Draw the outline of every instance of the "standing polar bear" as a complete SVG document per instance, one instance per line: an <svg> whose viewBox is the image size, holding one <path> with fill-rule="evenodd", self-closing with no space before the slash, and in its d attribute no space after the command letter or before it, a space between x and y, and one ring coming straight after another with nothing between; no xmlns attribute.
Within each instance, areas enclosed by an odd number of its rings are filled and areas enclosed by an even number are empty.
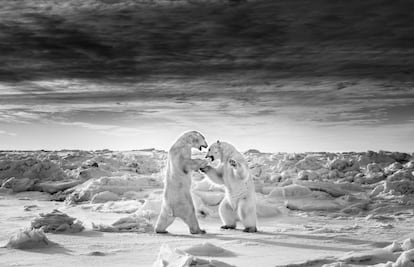
<svg viewBox="0 0 414 267"><path fill-rule="evenodd" d="M199 159L191 159L191 149L196 148L201 151L203 147L207 149L207 144L202 134L196 131L192 131L182 134L169 150L166 171L166 178L164 184L164 188L161 211L156 223L155 228L155 233L167 233L166 229L171 225L176 217L181 218L189 227L191 234L205 234L204 230L200 229L198 221L196 217L195 209L190 191L191 185L191 175L192 171L197 171L207 165L206 161Z"/></svg>
<svg viewBox="0 0 414 267"><path fill-rule="evenodd" d="M205 158L211 158L211 161L220 160L220 165L216 168L209 166L200 169L213 181L218 184L224 184L225 188L225 196L219 207L219 214L223 224L222 229L235 229L237 221L241 221L245 228L243 231L248 232L257 232L256 197L254 184L246 161L242 154L235 149L235 147L228 143L218 141L211 145Z"/></svg>

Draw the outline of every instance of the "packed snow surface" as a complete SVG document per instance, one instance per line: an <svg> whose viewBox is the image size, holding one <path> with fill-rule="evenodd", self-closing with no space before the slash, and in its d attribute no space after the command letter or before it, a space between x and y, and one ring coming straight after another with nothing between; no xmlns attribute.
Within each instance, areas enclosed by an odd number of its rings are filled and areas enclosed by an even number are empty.
<svg viewBox="0 0 414 267"><path fill-rule="evenodd" d="M200 226L208 232L204 235L190 235L184 223L178 219L168 228L169 234L161 235L153 233L153 226L161 208L166 152L155 150L117 152L109 151L65 151L0 152L0 242L5 245L0 250L0 255L6 267L15 264L37 266L54 266L52 262L61 261L63 266L83 265L142 266L284 266L320 267L345 266L407 267L412 265L414 209L413 183L414 159L412 154L391 152L331 153L262 153L252 150L245 153L255 184L259 233L243 233L239 224L236 230L221 230L218 207L224 196L224 187L212 183L199 172L193 172L192 193ZM9 248L40 248L49 254L32 254L23 256L19 250L8 254ZM198 152L196 157L203 157L203 153ZM32 226L32 230L20 230Z"/></svg>

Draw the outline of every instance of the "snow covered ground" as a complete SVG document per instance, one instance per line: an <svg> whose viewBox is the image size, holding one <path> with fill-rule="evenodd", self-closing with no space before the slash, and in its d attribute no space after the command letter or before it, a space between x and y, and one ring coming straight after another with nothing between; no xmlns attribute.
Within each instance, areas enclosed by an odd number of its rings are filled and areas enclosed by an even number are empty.
<svg viewBox="0 0 414 267"><path fill-rule="evenodd" d="M190 235L184 223L177 219L169 229L170 234L160 235L153 233L152 226L159 210L166 155L164 151L152 150L117 152L105 150L101 151L0 151L0 215L0 252L1 266L146 266L163 266L162 262L169 262L170 266L329 266L383 266L402 267L413 266L412 226L414 219L413 201L414 183L414 158L411 154L386 152L336 153L271 154L250 150L245 153L255 180L258 201L259 233L245 233L240 230L221 230L217 208L223 196L223 189L210 183L199 173L193 174L193 193L201 227L207 231L207 235Z"/></svg>

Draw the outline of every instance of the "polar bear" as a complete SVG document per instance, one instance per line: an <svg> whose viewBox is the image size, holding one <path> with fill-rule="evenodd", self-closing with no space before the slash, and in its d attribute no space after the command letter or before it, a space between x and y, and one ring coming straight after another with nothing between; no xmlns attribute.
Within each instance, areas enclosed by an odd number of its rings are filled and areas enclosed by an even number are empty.
<svg viewBox="0 0 414 267"><path fill-rule="evenodd" d="M228 143L218 141L211 145L205 158L210 158L212 161L221 160L217 168L209 166L199 169L205 173L210 180L218 184L223 184L225 188L225 196L219 207L219 214L223 224L222 229L235 229L237 221L241 221L245 228L243 231L248 232L257 232L256 197L254 184L248 166L247 162L241 153L236 150L235 147Z"/></svg>
<svg viewBox="0 0 414 267"><path fill-rule="evenodd" d="M207 144L202 134L196 131L189 131L180 136L170 149L168 155L166 173L161 211L156 223L155 228L155 233L167 233L166 229L170 226L176 217L181 218L189 227L191 234L205 234L204 230L200 229L198 221L196 217L195 209L190 191L191 185L191 172L199 170L207 165L207 161L200 159L191 159L191 149L196 148L200 150L207 148Z"/></svg>

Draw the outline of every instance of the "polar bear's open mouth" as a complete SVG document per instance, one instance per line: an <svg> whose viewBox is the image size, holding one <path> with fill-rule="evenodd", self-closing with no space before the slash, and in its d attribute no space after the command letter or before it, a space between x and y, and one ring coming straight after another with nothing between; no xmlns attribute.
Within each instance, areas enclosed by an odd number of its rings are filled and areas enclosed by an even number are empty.
<svg viewBox="0 0 414 267"><path fill-rule="evenodd" d="M207 159L210 158L212 162L213 160L214 162L214 156L210 155L211 156L206 156Z"/></svg>
<svg viewBox="0 0 414 267"><path fill-rule="evenodd" d="M199 148L200 151L202 151L202 148L207 148L207 146L205 145L201 145Z"/></svg>

